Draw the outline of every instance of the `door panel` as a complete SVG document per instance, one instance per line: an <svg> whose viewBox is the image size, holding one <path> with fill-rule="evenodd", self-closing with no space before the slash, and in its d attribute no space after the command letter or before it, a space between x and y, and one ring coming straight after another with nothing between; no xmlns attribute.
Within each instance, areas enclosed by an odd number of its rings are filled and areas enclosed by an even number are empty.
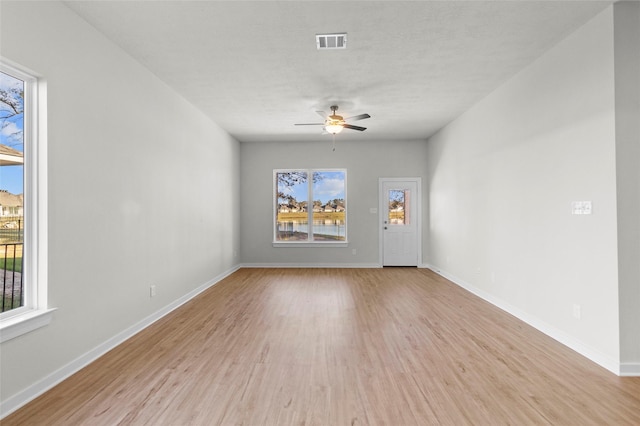
<svg viewBox="0 0 640 426"><path fill-rule="evenodd" d="M381 191L382 237L382 266L418 266L420 248L419 231L419 209L420 195L418 191L418 179L401 180L395 179L381 179Z"/></svg>

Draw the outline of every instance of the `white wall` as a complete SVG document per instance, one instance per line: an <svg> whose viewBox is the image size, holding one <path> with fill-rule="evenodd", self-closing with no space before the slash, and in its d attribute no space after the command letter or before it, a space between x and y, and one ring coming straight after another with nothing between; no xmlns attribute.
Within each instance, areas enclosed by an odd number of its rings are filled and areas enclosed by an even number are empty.
<svg viewBox="0 0 640 426"><path fill-rule="evenodd" d="M425 177L426 141L366 141L366 134L362 134L362 140L346 140L336 137L336 152L331 150L331 137L327 135L326 141L314 143L241 143L241 256L243 264L256 265L331 265L354 266L379 266L378 238L379 234L378 215L370 213L370 208L378 208L378 177ZM314 248L272 248L273 232L273 170L288 168L346 168L348 185L347 192L347 207L348 247ZM351 254L355 248L357 255Z"/></svg>
<svg viewBox="0 0 640 426"><path fill-rule="evenodd" d="M623 373L633 373L640 376L640 3L625 1L614 4L615 45L616 111L616 151L617 173L619 280L621 358Z"/></svg>
<svg viewBox="0 0 640 426"><path fill-rule="evenodd" d="M86 353L234 267L238 260L232 254L239 249L239 222L236 214L239 204L239 143L59 2L1 2L1 55L41 74L46 81L48 90L49 306L58 308L50 325L1 344L1 401L50 379ZM157 285L157 297L150 299L149 285Z"/></svg>
<svg viewBox="0 0 640 426"><path fill-rule="evenodd" d="M619 354L614 83L612 8L608 8L430 139L428 143L428 186L430 209L429 262L438 270L486 298L516 314L613 371L618 369ZM592 200L593 215L571 215L571 201ZM573 317L574 304L581 306L581 320Z"/></svg>

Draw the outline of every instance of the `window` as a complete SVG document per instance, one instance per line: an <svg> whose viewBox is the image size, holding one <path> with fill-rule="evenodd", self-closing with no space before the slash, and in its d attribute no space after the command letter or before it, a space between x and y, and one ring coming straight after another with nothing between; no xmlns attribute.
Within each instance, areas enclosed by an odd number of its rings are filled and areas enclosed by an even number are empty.
<svg viewBox="0 0 640 426"><path fill-rule="evenodd" d="M410 225L410 190L406 189L390 189L388 196L389 203L388 210L388 223L398 225Z"/></svg>
<svg viewBox="0 0 640 426"><path fill-rule="evenodd" d="M0 63L0 289L2 296L0 303L0 341L5 341L44 325L50 322L52 310L46 308L46 181L44 135L38 138L38 103L38 81L33 75L6 63L3 59Z"/></svg>
<svg viewBox="0 0 640 426"><path fill-rule="evenodd" d="M347 243L346 210L346 170L274 170L274 244L281 243L285 244L306 243L332 245L332 243L343 244Z"/></svg>

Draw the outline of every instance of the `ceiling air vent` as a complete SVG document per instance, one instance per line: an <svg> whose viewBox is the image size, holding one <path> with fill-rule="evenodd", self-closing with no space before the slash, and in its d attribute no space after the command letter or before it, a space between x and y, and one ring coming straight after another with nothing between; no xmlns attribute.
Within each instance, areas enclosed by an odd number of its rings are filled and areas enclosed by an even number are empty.
<svg viewBox="0 0 640 426"><path fill-rule="evenodd" d="M340 33L338 34L316 34L316 40L317 48L318 50L337 49L345 49L347 41L347 33Z"/></svg>

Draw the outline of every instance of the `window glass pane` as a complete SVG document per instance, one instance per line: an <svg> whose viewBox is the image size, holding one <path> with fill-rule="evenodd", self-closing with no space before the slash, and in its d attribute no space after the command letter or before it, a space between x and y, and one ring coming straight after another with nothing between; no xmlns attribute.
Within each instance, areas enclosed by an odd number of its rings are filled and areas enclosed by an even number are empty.
<svg viewBox="0 0 640 426"><path fill-rule="evenodd" d="M276 199L276 241L296 241L308 239L308 187L307 172L301 171L291 171L289 172L276 172L276 179L277 190Z"/></svg>
<svg viewBox="0 0 640 426"><path fill-rule="evenodd" d="M400 225L406 225L410 224L409 210L410 192L409 190L399 189L389 190L388 220L389 224Z"/></svg>
<svg viewBox="0 0 640 426"><path fill-rule="evenodd" d="M0 288L2 292L2 300L0 300L0 313L20 307L24 304L22 274L23 256L24 217L24 104L25 82L5 73L0 71Z"/></svg>
<svg viewBox="0 0 640 426"><path fill-rule="evenodd" d="M313 233L313 241L346 241L346 235L345 171L317 171L313 173L313 201L312 205Z"/></svg>

